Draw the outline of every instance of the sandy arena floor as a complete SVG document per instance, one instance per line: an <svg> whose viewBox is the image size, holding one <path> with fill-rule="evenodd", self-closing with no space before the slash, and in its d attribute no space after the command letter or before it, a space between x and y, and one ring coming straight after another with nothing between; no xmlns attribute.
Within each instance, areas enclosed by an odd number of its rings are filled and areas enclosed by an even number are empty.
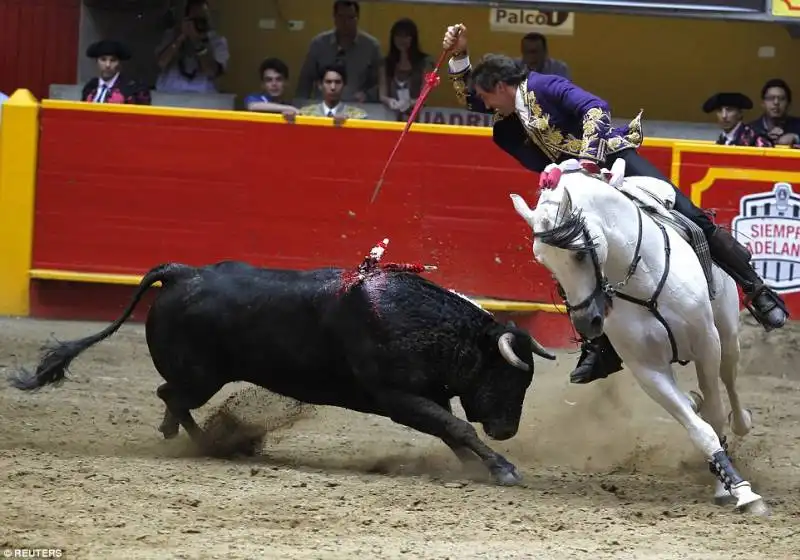
<svg viewBox="0 0 800 560"><path fill-rule="evenodd" d="M0 546L64 547L70 558L381 558L574 558L800 559L800 343L797 326L767 335L751 327L746 332L740 384L744 400L754 413L755 429L734 446L736 462L773 509L770 518L751 518L711 504L712 479L703 460L695 454L683 429L647 399L625 372L586 387L569 386L567 373L578 356L563 352L557 362L542 363L528 397L520 433L508 443L488 442L521 468L526 480L521 487L503 488L464 475L445 445L380 418L334 409L305 409L242 385L232 385L195 415L199 422L223 419L226 410L257 428L271 427L259 456L233 460L194 457L185 434L166 442L156 430L164 407L153 391L161 382L150 361L141 325L130 325L74 362L71 382L30 395L5 386L5 373L18 365L34 366L40 345L53 335L63 340L97 331L99 325L0 319L0 471L3 477ZM692 367L678 369L684 387L694 387Z"/></svg>

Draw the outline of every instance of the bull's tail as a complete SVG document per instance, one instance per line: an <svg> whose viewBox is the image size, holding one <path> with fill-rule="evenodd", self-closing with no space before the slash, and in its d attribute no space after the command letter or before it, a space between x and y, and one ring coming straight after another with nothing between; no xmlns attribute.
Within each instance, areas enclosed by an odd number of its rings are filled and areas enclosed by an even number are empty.
<svg viewBox="0 0 800 560"><path fill-rule="evenodd" d="M169 263L160 265L152 269L144 276L130 302L120 317L101 332L81 339L64 342L58 342L44 347L44 353L34 373L23 368L9 376L9 383L15 388L28 391L38 389L49 384L59 384L64 378L71 362L85 350L114 334L128 319L143 296L154 283L161 281L163 286L195 269L181 264Z"/></svg>

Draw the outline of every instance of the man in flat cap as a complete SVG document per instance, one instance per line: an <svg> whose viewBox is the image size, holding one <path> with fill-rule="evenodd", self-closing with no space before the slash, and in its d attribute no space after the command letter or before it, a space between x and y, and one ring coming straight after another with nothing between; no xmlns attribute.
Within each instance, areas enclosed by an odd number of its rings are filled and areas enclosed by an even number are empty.
<svg viewBox="0 0 800 560"><path fill-rule="evenodd" d="M101 40L90 45L86 52L87 57L96 59L99 75L86 83L82 92L81 100L94 103L109 103L151 105L150 89L121 74L121 62L131 59L130 52L125 45L117 41L109 40Z"/></svg>
<svg viewBox="0 0 800 560"><path fill-rule="evenodd" d="M752 101L745 95L737 92L722 92L712 96L703 104L703 111L707 113L716 112L717 121L723 130L715 143L719 145L767 147L772 147L774 143L767 137L757 133L754 129L743 122L743 111L751 109L753 105Z"/></svg>

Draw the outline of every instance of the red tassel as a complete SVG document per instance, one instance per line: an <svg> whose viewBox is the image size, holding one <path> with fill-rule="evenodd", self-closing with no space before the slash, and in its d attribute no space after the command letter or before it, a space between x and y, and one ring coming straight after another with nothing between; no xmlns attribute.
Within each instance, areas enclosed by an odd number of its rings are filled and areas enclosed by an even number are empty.
<svg viewBox="0 0 800 560"><path fill-rule="evenodd" d="M591 174L595 175L600 174L601 170L598 164L594 162L588 161L582 161L581 166L584 170Z"/></svg>

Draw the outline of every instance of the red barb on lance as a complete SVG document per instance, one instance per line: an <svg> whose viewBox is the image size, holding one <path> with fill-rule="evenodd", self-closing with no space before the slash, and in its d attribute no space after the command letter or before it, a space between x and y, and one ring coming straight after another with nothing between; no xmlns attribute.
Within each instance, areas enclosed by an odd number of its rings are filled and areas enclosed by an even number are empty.
<svg viewBox="0 0 800 560"><path fill-rule="evenodd" d="M423 87L406 124L391 153L384 167L373 193L370 203L374 203L382 186L387 171L403 139L413 123L416 119L427 98L430 93L440 82L440 78L438 74L439 69L450 50L445 49L441 53L432 71L426 74Z"/></svg>

